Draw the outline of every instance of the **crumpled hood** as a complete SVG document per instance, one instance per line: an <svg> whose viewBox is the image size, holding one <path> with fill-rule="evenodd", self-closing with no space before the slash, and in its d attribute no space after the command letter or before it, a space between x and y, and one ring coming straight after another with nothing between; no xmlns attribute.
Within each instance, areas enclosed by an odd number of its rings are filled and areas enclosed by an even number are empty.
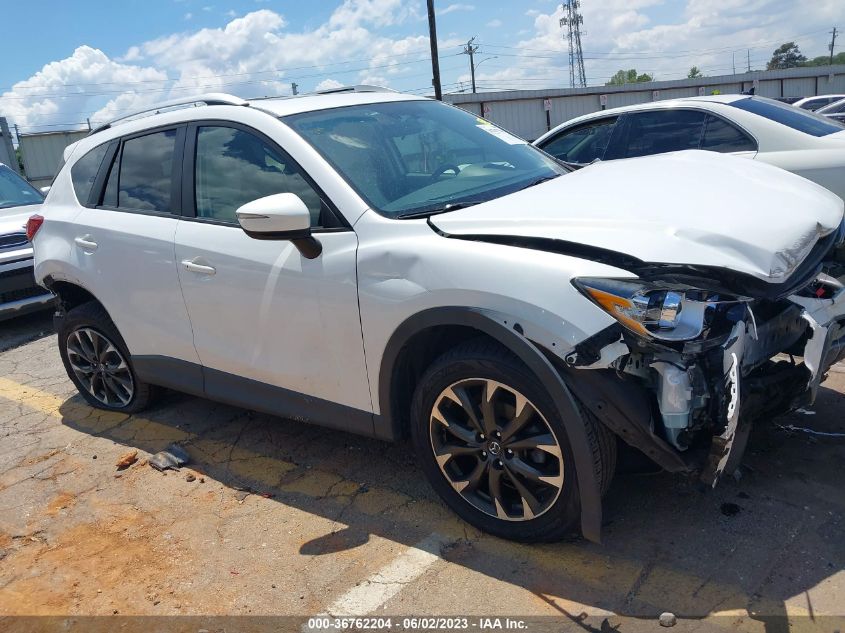
<svg viewBox="0 0 845 633"><path fill-rule="evenodd" d="M806 257L819 239L837 229L843 221L843 201L838 196L807 180L780 169L743 158L702 151L684 152L595 164L543 184L469 208L431 217L430 221L439 231L456 236L509 236L558 240L614 251L646 262L729 268L776 284L784 281Z"/></svg>

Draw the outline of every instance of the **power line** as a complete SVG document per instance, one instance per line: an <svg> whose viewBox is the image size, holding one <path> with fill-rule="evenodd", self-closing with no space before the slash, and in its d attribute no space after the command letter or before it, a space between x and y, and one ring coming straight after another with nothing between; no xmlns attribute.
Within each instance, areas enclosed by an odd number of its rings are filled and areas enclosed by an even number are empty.
<svg viewBox="0 0 845 633"><path fill-rule="evenodd" d="M675 51L668 50L647 50L629 51L630 55L644 53L651 55L666 56L678 56L685 53L696 54L700 54L722 52L728 52L742 48L747 48L747 46L740 47L734 46L725 46L721 47L698 49L687 49ZM807 36L819 34L823 32L830 32L824 29L823 29L766 41L759 41L751 46L752 50L769 44L780 43L785 39L796 39ZM564 51L556 49L548 49L532 48L489 43L485 42L483 46L493 48L499 48L563 54ZM618 54L623 55L627 53L616 51L583 51L587 55L609 55Z"/></svg>
<svg viewBox="0 0 845 633"><path fill-rule="evenodd" d="M185 86L174 86L130 91L136 94L149 94L180 91L193 91L205 88L216 88L227 85L244 85L278 83L282 80L278 79L264 79L224 82L209 84L196 84ZM323 72L292 76L290 79L300 80L317 77L324 77L328 74L338 75L384 68L391 68L428 61L427 57L419 59L378 65L370 65L363 67L335 70L330 73ZM126 94L127 90L105 90L107 91L91 92L79 91L66 94L44 94L0 97L0 100L14 100L18 101L54 98L88 97ZM461 54L446 55L442 57L455 57ZM163 83L176 80L163 80L159 83Z"/></svg>

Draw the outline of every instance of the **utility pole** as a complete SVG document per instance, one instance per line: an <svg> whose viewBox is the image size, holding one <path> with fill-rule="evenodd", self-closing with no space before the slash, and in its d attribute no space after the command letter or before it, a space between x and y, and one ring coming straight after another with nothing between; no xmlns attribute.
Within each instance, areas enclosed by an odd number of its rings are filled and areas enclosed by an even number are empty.
<svg viewBox="0 0 845 633"><path fill-rule="evenodd" d="M735 51L732 51L732 61L733 73L735 76L736 72L735 55Z"/></svg>
<svg viewBox="0 0 845 633"><path fill-rule="evenodd" d="M429 33L431 53L432 69L433 75L432 82L437 100L442 100L442 96L439 63L435 14L433 0L427 0L427 4L429 28Z"/></svg>
<svg viewBox="0 0 845 633"><path fill-rule="evenodd" d="M747 72L751 73L750 58L750 49L747 49Z"/></svg>
<svg viewBox="0 0 845 633"><path fill-rule="evenodd" d="M471 75L472 93L474 94L477 92L476 87L474 55L478 50L480 46L472 44L476 38L474 37L470 39L464 47L463 54L469 54Z"/></svg>
<svg viewBox="0 0 845 633"><path fill-rule="evenodd" d="M835 42L837 35L837 28L833 26L833 30L831 31L832 37L831 42L829 46L830 52L830 65L833 65L834 52Z"/></svg>
<svg viewBox="0 0 845 633"><path fill-rule="evenodd" d="M292 93L294 96L298 95L298 84L294 82L292 84L291 82L291 87Z"/></svg>

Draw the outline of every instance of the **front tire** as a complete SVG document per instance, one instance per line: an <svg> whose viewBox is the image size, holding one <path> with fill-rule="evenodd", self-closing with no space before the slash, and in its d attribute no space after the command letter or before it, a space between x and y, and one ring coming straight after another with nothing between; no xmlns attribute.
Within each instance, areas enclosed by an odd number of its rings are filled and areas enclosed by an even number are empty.
<svg viewBox="0 0 845 633"><path fill-rule="evenodd" d="M580 506L572 452L564 426L551 398L524 364L512 353L491 341L481 339L465 343L437 359L421 377L413 399L411 415L412 437L418 461L434 489L461 518L483 531L508 539L527 542L556 541L570 533L580 517ZM606 490L612 477L616 454L616 438L586 411L581 411L591 446L596 474L602 491Z"/></svg>
<svg viewBox="0 0 845 633"><path fill-rule="evenodd" d="M126 413L135 413L144 409L151 402L154 387L139 380L133 368L130 355L120 334L104 308L96 302L89 302L71 309L58 324L58 341L61 358L68 375L81 395L91 406L101 409Z"/></svg>

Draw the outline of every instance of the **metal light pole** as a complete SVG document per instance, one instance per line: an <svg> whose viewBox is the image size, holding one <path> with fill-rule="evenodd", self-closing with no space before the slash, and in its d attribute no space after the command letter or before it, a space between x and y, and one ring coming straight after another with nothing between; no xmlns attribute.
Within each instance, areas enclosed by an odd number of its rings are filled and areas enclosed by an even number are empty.
<svg viewBox="0 0 845 633"><path fill-rule="evenodd" d="M497 59L499 56L492 56L494 57L489 57L482 60L475 64L472 69L473 70L472 75L472 92L476 94L475 76L475 72L481 64L492 59Z"/></svg>

